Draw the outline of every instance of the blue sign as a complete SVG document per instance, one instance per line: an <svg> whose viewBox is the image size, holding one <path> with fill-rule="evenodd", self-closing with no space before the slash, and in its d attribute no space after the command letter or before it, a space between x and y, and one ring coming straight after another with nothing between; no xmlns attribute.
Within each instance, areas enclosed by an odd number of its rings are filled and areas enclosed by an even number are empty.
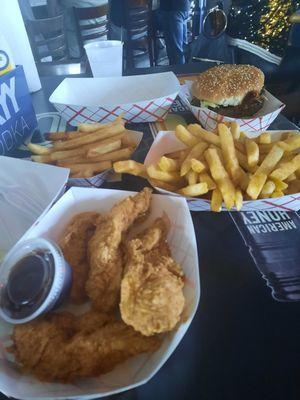
<svg viewBox="0 0 300 400"><path fill-rule="evenodd" d="M0 77L0 155L13 155L13 152L30 137L37 128L37 121L33 106L22 66L18 66L8 73Z"/></svg>

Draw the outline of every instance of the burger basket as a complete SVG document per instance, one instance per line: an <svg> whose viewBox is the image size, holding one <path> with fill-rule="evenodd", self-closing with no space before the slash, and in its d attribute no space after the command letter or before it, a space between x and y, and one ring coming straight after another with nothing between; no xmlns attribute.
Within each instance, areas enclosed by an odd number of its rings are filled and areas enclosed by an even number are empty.
<svg viewBox="0 0 300 400"><path fill-rule="evenodd" d="M125 122L138 123L160 121L164 119L168 112L180 89L180 84L174 73L169 72L155 74L105 78L65 78L50 96L49 100L61 115L70 125L75 126L84 123L92 123L96 122L107 123L112 121L118 116L122 114Z"/></svg>
<svg viewBox="0 0 300 400"><path fill-rule="evenodd" d="M68 187L74 187L72 186L83 187L99 187L107 180L108 176L112 171L112 169L108 169L92 177L88 178L75 178L69 177L68 182ZM138 147L142 139L143 135L143 133L138 131L131 131L127 130L127 134L131 140L135 143L135 152Z"/></svg>
<svg viewBox="0 0 300 400"><path fill-rule="evenodd" d="M244 201L242 211L298 211L300 208L300 193L290 195L286 195L278 198L272 198ZM145 159L144 164L147 166L157 162L161 156L174 151L185 149L187 147L181 142L180 142L172 131L160 131L156 137ZM186 198L190 211L210 211L210 200L203 198L193 198ZM178 194L164 190L158 187L154 187L158 192L170 195L184 197ZM274 140L280 134L285 131L269 131ZM248 137L254 137L258 136L258 132L245 132ZM222 211L228 211L223 205ZM234 207L231 211L237 211ZM294 132L300 134L299 130Z"/></svg>
<svg viewBox="0 0 300 400"><path fill-rule="evenodd" d="M192 81L187 81L182 87L179 95L181 99L199 121L205 129L213 131L217 128L217 124L226 121L236 121L240 126L242 130L257 132L266 130L275 119L285 106L282 102L273 96L272 94L265 90L264 95L266 99L262 108L251 118L233 118L224 116L206 107L198 107L191 104L192 97L191 91Z"/></svg>

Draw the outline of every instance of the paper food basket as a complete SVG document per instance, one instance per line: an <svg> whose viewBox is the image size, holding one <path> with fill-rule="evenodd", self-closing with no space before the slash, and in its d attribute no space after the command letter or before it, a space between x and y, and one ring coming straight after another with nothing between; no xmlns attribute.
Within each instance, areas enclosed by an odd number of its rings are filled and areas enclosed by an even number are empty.
<svg viewBox="0 0 300 400"><path fill-rule="evenodd" d="M84 399L97 398L114 394L136 387L146 382L156 374L174 351L184 336L191 322L196 311L200 296L200 287L198 263L197 247L192 220L185 199L171 196L153 195L151 213L148 220L139 229L146 227L156 218L166 212L172 222L168 240L174 259L181 264L186 277L184 292L186 303L184 311L184 320L175 331L165 335L161 346L155 353L139 355L130 359L116 367L113 371L97 378L83 379L77 381L73 384L42 383L33 377L22 373L17 369L10 355L5 352L5 347L11 344L9 337L13 327L3 322L0 323L1 350L0 369L0 391L8 396L20 399L56 399ZM21 240L37 237L46 237L54 241L58 241L70 220L75 214L88 211L108 212L114 204L135 193L131 192L105 189L72 188L44 215L37 222L24 236Z"/></svg>
<svg viewBox="0 0 300 400"><path fill-rule="evenodd" d="M178 80L172 72L166 72L164 73L121 77L103 78L66 78L56 89L49 98L49 100L67 122L71 125L76 126L81 123L92 123L97 122L106 123L111 121L121 114L124 114L124 121L138 123L160 121L164 119L180 90L180 85Z"/></svg>
<svg viewBox="0 0 300 400"><path fill-rule="evenodd" d="M266 90L264 92L266 99L262 108L252 118L232 118L224 116L206 107L196 107L191 104L192 97L191 90L192 82L188 81L186 84L182 85L179 95L181 99L199 121L205 129L213 131L217 128L217 124L226 121L236 121L240 126L242 130L259 132L268 129L268 128L285 106L283 103Z"/></svg>
<svg viewBox="0 0 300 400"><path fill-rule="evenodd" d="M297 211L300 209L300 193L289 195L277 198L272 198L244 201L242 211ZM168 153L187 148L181 141L180 142L172 131L160 131L156 137L145 159L144 164L148 166L158 161L160 157ZM188 197L186 200L191 211L210 211L210 200L202 198L194 198ZM166 191L158 187L154 187L158 192L171 195L183 197L178 194ZM269 131L274 140L285 131ZM244 132L249 137L254 137L259 135L259 132ZM222 211L228 211L223 205ZM231 211L237 211L234 207ZM296 131L294 132L298 133L300 132Z"/></svg>

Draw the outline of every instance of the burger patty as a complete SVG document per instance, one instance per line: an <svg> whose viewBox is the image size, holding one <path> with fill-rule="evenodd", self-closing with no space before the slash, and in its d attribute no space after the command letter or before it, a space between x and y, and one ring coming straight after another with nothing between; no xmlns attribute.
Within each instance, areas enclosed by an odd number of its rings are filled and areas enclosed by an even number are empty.
<svg viewBox="0 0 300 400"><path fill-rule="evenodd" d="M263 107L264 98L261 94L254 92L249 92L245 97L240 105L234 106L220 106L216 108L210 108L219 114L230 117L234 118L238 118L251 117Z"/></svg>
<svg viewBox="0 0 300 400"><path fill-rule="evenodd" d="M262 108L265 98L262 94L255 92L249 92L245 97L240 105L234 106L230 106L208 107L208 108L222 115L234 118L238 118L251 117ZM190 104L198 107L202 106L200 100L194 97Z"/></svg>

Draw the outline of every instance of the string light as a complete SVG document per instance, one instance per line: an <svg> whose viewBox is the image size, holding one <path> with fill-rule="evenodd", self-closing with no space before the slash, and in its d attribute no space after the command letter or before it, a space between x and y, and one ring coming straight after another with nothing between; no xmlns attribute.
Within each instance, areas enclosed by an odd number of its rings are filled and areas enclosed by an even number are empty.
<svg viewBox="0 0 300 400"><path fill-rule="evenodd" d="M267 12L261 16L260 21L260 25L261 27L258 31L258 36L257 41L259 45L272 52L282 54L283 50L287 43L289 33L289 29L290 25L289 18L290 16L297 7L299 7L300 2L296 2L292 0L269 0L266 6Z"/></svg>
<svg viewBox="0 0 300 400"><path fill-rule="evenodd" d="M289 16L300 7L300 0L256 0L252 2L244 0L233 0L231 8L228 17L228 34L233 37L243 39L258 45L275 54L282 56L286 47L288 39L290 27Z"/></svg>

